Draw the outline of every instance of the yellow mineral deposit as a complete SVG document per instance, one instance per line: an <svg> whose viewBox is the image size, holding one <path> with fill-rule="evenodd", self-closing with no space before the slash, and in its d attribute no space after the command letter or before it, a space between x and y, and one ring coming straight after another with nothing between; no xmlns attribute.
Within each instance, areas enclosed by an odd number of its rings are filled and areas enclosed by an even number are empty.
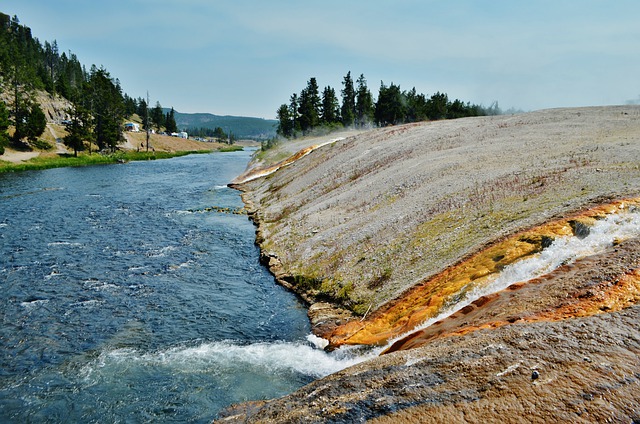
<svg viewBox="0 0 640 424"><path fill-rule="evenodd" d="M337 328L330 334L326 336L334 347L347 344L381 345L392 339L408 333L424 322L438 316L444 308L456 302L457 298L466 291L479 286L507 266L542 251L546 244L557 238L575 235L580 228L589 227L606 216L640 204L640 198L635 198L602 205L516 234L496 243L421 283L362 321L357 320L351 321ZM542 313L529 319L546 319L551 320L580 315L596 313L601 310L603 302L610 302L609 308L616 311L629 303L629 297L638 299L638 269L626 276L625 283L603 291L598 298L582 300L554 311ZM491 300L492 296L485 296L473 302L476 308ZM504 324L497 322L483 324L487 327L494 327ZM511 290L521 287L522 283L515 283ZM461 334L466 331L458 330Z"/></svg>

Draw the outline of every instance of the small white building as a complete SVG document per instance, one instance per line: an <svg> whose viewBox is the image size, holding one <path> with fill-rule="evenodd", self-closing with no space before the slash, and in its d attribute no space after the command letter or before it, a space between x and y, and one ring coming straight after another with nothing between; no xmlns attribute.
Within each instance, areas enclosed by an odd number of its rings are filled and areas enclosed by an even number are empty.
<svg viewBox="0 0 640 424"><path fill-rule="evenodd" d="M125 131L139 132L140 130L139 124L130 122L124 123Z"/></svg>

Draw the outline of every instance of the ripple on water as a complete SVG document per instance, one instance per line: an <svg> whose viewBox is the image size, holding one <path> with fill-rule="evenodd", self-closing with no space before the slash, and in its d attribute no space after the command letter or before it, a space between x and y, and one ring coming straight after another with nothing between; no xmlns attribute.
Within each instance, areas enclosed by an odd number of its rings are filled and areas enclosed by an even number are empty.
<svg viewBox="0 0 640 424"><path fill-rule="evenodd" d="M15 196L3 197L0 254L5 260L0 267L0 306L5 318L0 334L4 346L0 351L0 422L210 422L220 408L239 401L283 395L321 375L351 364L314 348L304 340L310 329L305 311L294 296L277 286L268 271L260 265L253 224L245 216L184 213L213 203L234 208L242 206L238 192L223 185L244 170L251 152L226 155L204 155L110 167L69 168L7 176ZM64 187L63 191L37 191L43 184ZM34 220L22 220L26 210Z"/></svg>

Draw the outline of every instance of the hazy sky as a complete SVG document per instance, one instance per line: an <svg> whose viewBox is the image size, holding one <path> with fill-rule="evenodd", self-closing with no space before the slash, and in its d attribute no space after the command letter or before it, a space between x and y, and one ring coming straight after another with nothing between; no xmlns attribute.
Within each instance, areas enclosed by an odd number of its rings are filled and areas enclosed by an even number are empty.
<svg viewBox="0 0 640 424"><path fill-rule="evenodd" d="M446 1L440 0L121 0L1 0L0 11L19 18L41 42L57 40L60 51L72 51L88 69L91 64L102 65L121 82L124 91L132 97L145 97L148 90L152 102L181 111L274 118L279 104L287 103L291 94L304 88L309 78L315 76L321 89L329 84L339 93L344 75L350 70L355 80L362 72L375 98L381 81L428 94L443 90L449 97L488 105L496 99L503 110L512 107L530 110L553 107L617 104L640 100L640 0L551 0L547 1L485 0Z"/></svg>

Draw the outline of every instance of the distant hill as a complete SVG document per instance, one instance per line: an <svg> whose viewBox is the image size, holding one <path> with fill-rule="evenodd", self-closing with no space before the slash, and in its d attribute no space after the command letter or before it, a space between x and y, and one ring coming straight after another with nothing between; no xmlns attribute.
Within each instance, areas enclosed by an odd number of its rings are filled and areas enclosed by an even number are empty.
<svg viewBox="0 0 640 424"><path fill-rule="evenodd" d="M267 139L275 136L278 121L251 117L227 116L221 116L208 113L181 113L174 110L176 123L179 129L200 128L209 128L214 129L218 127L222 128L226 133L230 131L238 138L263 139Z"/></svg>

